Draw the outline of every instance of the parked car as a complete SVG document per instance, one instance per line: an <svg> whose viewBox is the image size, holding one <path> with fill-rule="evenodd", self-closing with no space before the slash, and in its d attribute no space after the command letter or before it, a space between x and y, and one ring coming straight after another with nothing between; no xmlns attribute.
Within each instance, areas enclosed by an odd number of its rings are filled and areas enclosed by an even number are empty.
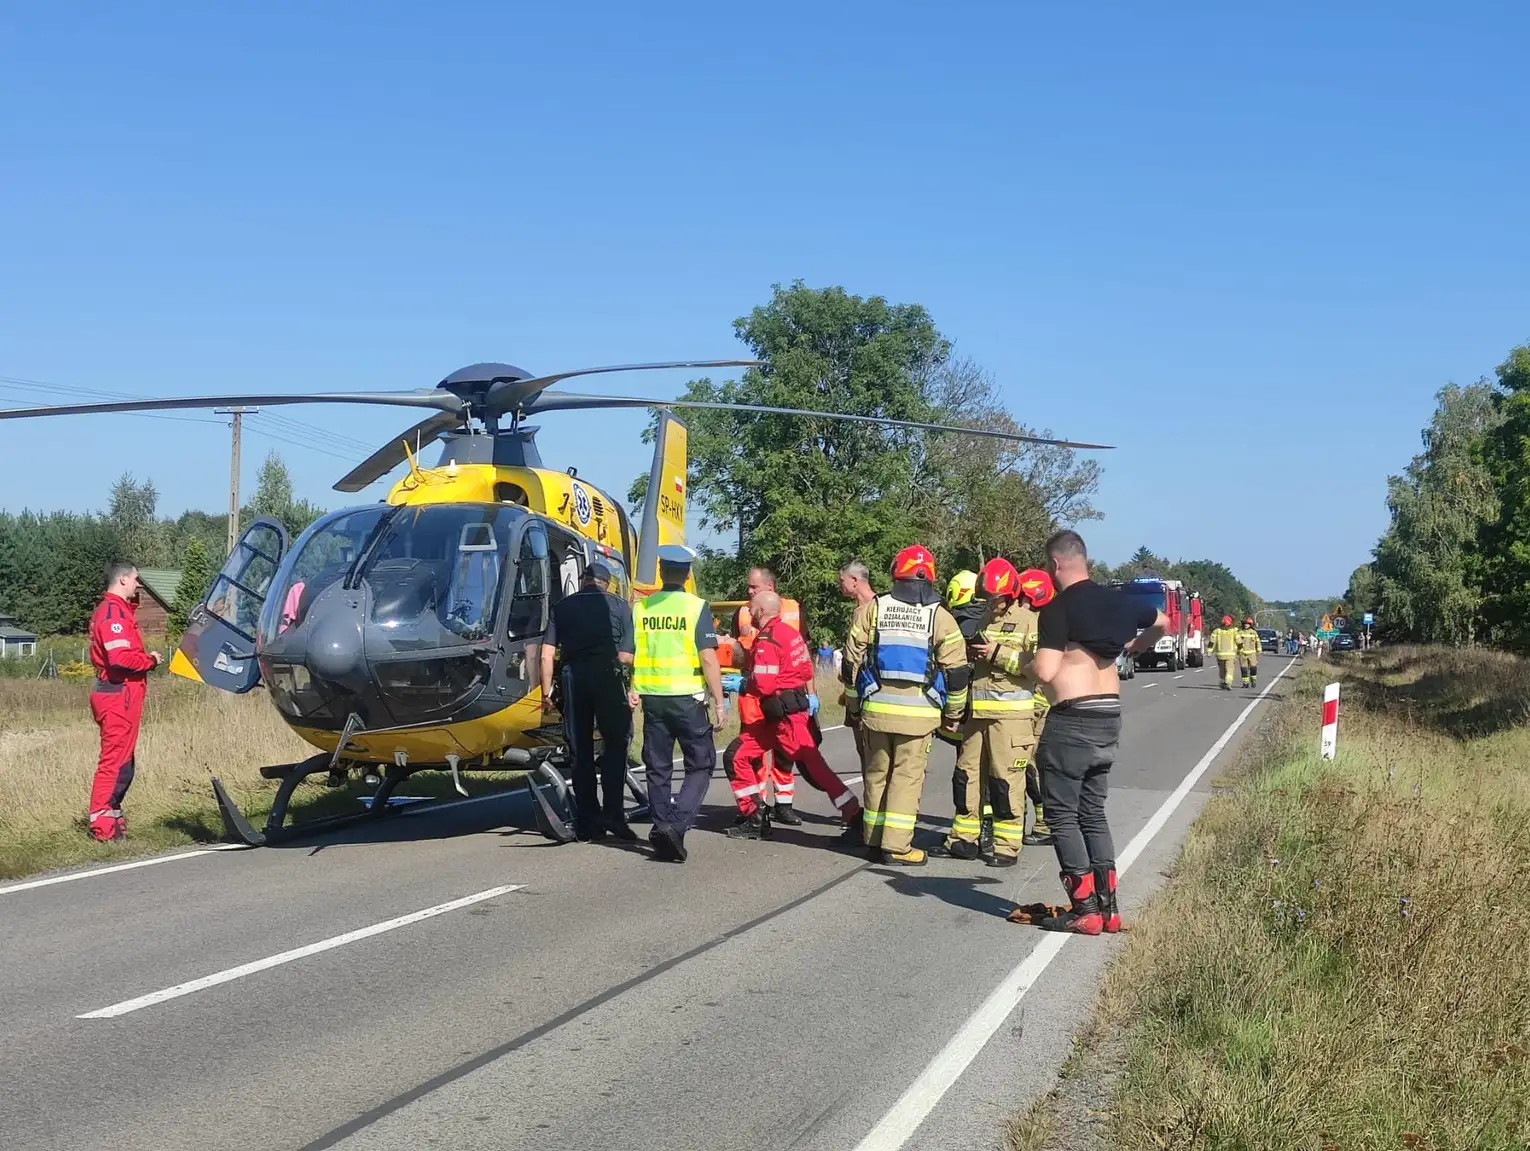
<svg viewBox="0 0 1530 1151"><path fill-rule="evenodd" d="M1335 653L1343 651L1354 651L1358 649L1358 644L1354 636L1346 632L1340 632L1331 640L1330 651Z"/></svg>
<svg viewBox="0 0 1530 1151"><path fill-rule="evenodd" d="M1260 628L1256 631L1260 639L1261 651L1273 653L1277 652L1278 646L1278 638L1277 633L1274 629Z"/></svg>
<svg viewBox="0 0 1530 1151"><path fill-rule="evenodd" d="M1134 679L1136 672L1136 660L1123 649L1116 659L1116 668L1120 679L1127 680Z"/></svg>

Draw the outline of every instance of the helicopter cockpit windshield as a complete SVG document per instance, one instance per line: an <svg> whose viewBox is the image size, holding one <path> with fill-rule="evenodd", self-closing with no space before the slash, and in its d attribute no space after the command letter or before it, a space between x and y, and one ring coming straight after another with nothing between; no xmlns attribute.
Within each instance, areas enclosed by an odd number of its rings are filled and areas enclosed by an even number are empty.
<svg viewBox="0 0 1530 1151"><path fill-rule="evenodd" d="M504 556L508 556L513 528L524 515L521 509L479 504L464 505L443 504L400 508L364 561L360 576L371 588L373 599L370 622L391 631L417 627L424 616L432 613L450 636L437 634L438 640L482 641L492 634Z"/></svg>

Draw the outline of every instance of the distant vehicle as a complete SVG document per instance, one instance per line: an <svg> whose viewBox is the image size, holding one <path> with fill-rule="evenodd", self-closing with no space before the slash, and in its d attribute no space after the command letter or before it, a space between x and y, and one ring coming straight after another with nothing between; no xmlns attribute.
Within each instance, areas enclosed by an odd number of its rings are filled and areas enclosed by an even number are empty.
<svg viewBox="0 0 1530 1151"><path fill-rule="evenodd" d="M1152 650L1136 657L1136 666L1141 669L1160 666L1173 673L1186 666L1199 666L1201 652L1188 650L1189 623L1191 618L1191 600L1182 582L1146 576L1126 581L1113 581L1112 586L1131 596L1142 598L1167 616L1168 623L1166 632L1155 644Z"/></svg>
<svg viewBox="0 0 1530 1151"><path fill-rule="evenodd" d="M1123 649L1115 661L1119 679L1127 680L1134 679L1136 671L1136 660Z"/></svg>
<svg viewBox="0 0 1530 1151"><path fill-rule="evenodd" d="M1277 633L1274 629L1260 628L1256 631L1259 637L1261 650L1272 653L1278 652L1278 638Z"/></svg>
<svg viewBox="0 0 1530 1151"><path fill-rule="evenodd" d="M1355 651L1359 647L1354 636L1345 632L1341 632L1333 637L1330 644L1330 652Z"/></svg>

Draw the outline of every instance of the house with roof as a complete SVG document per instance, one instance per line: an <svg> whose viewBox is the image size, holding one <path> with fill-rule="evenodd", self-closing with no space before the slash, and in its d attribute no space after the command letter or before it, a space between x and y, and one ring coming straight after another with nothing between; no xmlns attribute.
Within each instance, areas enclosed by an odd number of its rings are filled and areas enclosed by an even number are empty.
<svg viewBox="0 0 1530 1151"><path fill-rule="evenodd" d="M17 626L15 616L0 614L0 658L11 658L35 655L37 635Z"/></svg>
<svg viewBox="0 0 1530 1151"><path fill-rule="evenodd" d="M182 573L180 569L164 569L138 568L142 593L135 617L140 631L146 633L165 633L168 625L168 614L174 605Z"/></svg>

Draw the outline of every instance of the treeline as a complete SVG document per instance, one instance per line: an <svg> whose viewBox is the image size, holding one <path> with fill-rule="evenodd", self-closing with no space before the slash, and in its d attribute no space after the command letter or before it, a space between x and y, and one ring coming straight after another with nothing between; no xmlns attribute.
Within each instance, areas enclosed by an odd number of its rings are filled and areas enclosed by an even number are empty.
<svg viewBox="0 0 1530 1151"><path fill-rule="evenodd" d="M179 618L202 595L227 553L227 516L189 510L174 518L157 516L158 492L152 480L123 475L113 486L104 512L0 513L0 613L16 616L21 625L41 635L76 634L83 632L102 590L104 567L121 558L145 568L181 569L188 574L185 583L196 586L189 602L177 603ZM262 465L254 497L241 511L242 524L262 515L280 518L290 532L302 531L322 510L294 497L290 477L281 459L273 452Z"/></svg>
<svg viewBox="0 0 1530 1151"><path fill-rule="evenodd" d="M1530 346L1518 346L1496 370L1495 377L1464 386L1452 384L1438 392L1436 410L1422 437L1424 450L1414 457L1402 474L1388 478L1389 527L1374 549L1373 560L1354 571L1346 597L1352 613L1375 611L1378 633L1385 639L1457 645L1484 644L1530 654L1530 423Z"/></svg>

